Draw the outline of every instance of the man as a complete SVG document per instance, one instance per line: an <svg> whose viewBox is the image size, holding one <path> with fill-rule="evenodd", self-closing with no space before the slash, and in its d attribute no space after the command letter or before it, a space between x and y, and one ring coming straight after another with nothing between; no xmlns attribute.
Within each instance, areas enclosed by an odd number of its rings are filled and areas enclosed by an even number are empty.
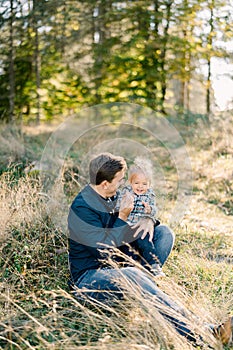
<svg viewBox="0 0 233 350"><path fill-rule="evenodd" d="M119 208L119 213L114 212L117 196L117 190L123 181L127 167L125 160L121 157L117 157L109 153L102 153L91 160L89 169L90 183L78 195L72 203L68 218L69 236L69 259L71 279L71 284L74 288L76 296L82 295L78 293L83 287L83 294L90 298L98 301L111 302L114 298L121 299L125 296L119 281L122 277L139 288L143 297L152 296L156 299L155 306L163 317L171 322L179 333L195 343L197 338L184 321L187 313L185 309L179 306L159 289L149 274L131 264L127 257L132 257L129 247L130 243L140 236L142 240L149 234L149 240L153 241L159 261L163 265L168 257L174 244L174 235L168 227L161 225L155 227L151 218L144 218L131 228L126 221L133 208L133 198L129 196L124 197ZM232 335L232 319L228 319L227 323L212 329L214 334L226 343ZM115 254L116 248L125 254L126 259L122 259L122 255ZM164 312L163 305L170 311L175 311L178 316L174 317L171 312ZM112 261L116 261L121 267L113 268Z"/></svg>

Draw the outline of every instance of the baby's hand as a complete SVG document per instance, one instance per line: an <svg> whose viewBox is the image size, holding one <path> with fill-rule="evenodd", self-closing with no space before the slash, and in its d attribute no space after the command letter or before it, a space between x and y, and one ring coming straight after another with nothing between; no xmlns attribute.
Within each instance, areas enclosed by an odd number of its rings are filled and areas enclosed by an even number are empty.
<svg viewBox="0 0 233 350"><path fill-rule="evenodd" d="M122 198L122 199L119 210L119 218L125 221L126 221L131 211L133 210L134 206L134 200L133 195L128 192L126 192Z"/></svg>
<svg viewBox="0 0 233 350"><path fill-rule="evenodd" d="M151 208L149 204L143 201L142 202L142 203L145 208L145 212L146 214L150 214L151 212Z"/></svg>

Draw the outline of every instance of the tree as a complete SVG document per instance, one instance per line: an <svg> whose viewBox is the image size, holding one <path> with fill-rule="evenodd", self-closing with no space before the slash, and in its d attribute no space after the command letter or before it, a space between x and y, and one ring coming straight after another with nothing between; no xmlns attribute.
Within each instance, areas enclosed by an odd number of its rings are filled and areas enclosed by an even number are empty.
<svg viewBox="0 0 233 350"><path fill-rule="evenodd" d="M32 120L38 122L43 118L53 118L57 115L65 115L76 111L82 106L115 101L132 102L148 106L160 113L167 114L174 109L183 112L192 108L192 95L190 95L193 80L205 81L207 114L211 111L212 60L217 57L223 59L229 56L223 44L232 38L232 15L229 10L230 0L155 0L114 2L113 0L83 1L59 0L1 0L0 37L2 38L0 58L1 62L0 79L0 118L10 120L22 118L27 121ZM176 94L176 101L167 101L172 94ZM177 88L172 87L171 81L175 81Z"/></svg>
<svg viewBox="0 0 233 350"><path fill-rule="evenodd" d="M14 7L13 0L10 0L10 40L9 61L9 122L13 122L14 121L14 117L15 95L15 77L14 58L14 44L13 40L14 36L14 30L13 26L14 20Z"/></svg>
<svg viewBox="0 0 233 350"><path fill-rule="evenodd" d="M211 105L213 105L213 101L211 101L212 93L211 95L212 85L212 62L214 58L223 59L227 58L229 55L226 50L224 46L224 42L232 38L232 33L230 36L225 33L229 33L229 29L233 24L233 20L231 15L231 11L228 11L231 7L230 1L226 0L213 0L209 1L203 1L202 6L202 11L200 11L198 15L201 21L201 27L202 31L199 35L202 43L202 49L200 52L199 59L204 60L207 67L206 71L207 71L205 79L206 79L205 85L206 91L206 112L208 116L211 112Z"/></svg>

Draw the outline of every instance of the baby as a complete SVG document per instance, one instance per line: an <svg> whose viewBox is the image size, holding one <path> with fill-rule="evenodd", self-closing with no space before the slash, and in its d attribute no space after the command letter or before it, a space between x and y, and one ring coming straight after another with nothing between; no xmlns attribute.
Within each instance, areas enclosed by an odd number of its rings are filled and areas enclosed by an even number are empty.
<svg viewBox="0 0 233 350"><path fill-rule="evenodd" d="M117 207L120 207L120 202L123 196L129 193L134 196L134 207L127 219L127 223L131 226L135 225L141 218L146 217L150 217L154 222L156 227L160 223L155 217L157 210L155 203L155 194L151 187L152 175L152 165L150 161L139 157L137 157L134 162L130 167L128 173L128 179L129 185L123 188L119 195ZM166 276L162 271L161 265L157 257L153 241L149 243L148 235L143 239L139 238L132 243L131 244L132 247L139 251L143 259L142 264L146 267L149 265L152 273L157 276Z"/></svg>

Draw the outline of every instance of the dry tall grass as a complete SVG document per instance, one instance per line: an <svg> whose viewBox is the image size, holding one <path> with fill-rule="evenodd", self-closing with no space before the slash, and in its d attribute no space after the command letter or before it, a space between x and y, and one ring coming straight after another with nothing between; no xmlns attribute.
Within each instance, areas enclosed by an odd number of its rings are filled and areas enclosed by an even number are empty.
<svg viewBox="0 0 233 350"><path fill-rule="evenodd" d="M157 311L156 301L149 297L143 298L137 286L129 285L127 281L121 279L122 287L125 291L125 300L116 307L92 302L80 303L69 291L67 285L68 274L67 263L67 240L66 233L56 226L49 216L46 209L46 198L43 194L39 180L35 174L25 174L16 178L13 166L2 173L0 189L1 231L1 287L0 346L5 349L59 349L102 350L106 349L153 350L172 349L177 350L194 349L193 345L180 336L169 323L165 321ZM179 303L185 305L190 311L188 319L191 329L201 335L205 344L202 348L208 348L208 343L214 349L222 349L220 345L203 326L203 322L217 323L226 318L228 313L233 312L233 274L232 203L232 149L228 138L222 139L214 128L208 131L212 136L212 144L206 142L201 152L199 143L188 142L193 164L195 181L192 203L183 221L176 229L176 245L164 269L167 276L164 280L157 282L162 289ZM11 158L19 163L19 158L24 156L23 147L15 159L11 148ZM166 223L166 213L160 216ZM233 130L232 125L228 126L229 134ZM10 143L6 136L5 146ZM8 152L4 147L4 158Z"/></svg>

